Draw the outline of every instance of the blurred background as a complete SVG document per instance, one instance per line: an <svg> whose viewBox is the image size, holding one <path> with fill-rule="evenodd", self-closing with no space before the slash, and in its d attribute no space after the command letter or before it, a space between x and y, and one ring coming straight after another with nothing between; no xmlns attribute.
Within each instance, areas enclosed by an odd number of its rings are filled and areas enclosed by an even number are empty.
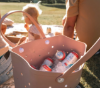
<svg viewBox="0 0 100 88"><path fill-rule="evenodd" d="M66 10L64 9L66 9L65 4L65 0L41 0L41 2L42 3L38 4L41 10L42 10L42 14L40 15L38 19L40 23L40 24L47 25L53 25L51 24L56 25L54 24L58 25L62 25L62 19L65 14ZM1 16L2 16L8 12L12 10L22 10L23 6L25 6L25 5L30 3L35 4L40 0L0 0L1 2L0 1L0 6ZM15 23L23 23L24 21L25 20L21 20L22 16L22 13L16 13L12 14L6 18L12 19Z"/></svg>

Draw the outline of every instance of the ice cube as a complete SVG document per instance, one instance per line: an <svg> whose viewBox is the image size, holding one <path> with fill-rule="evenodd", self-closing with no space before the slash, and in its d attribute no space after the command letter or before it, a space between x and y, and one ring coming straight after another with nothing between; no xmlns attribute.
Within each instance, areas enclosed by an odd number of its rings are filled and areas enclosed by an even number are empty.
<svg viewBox="0 0 100 88"><path fill-rule="evenodd" d="M59 72L63 73L66 69L66 67L62 65L61 61L60 63L59 61L57 65L55 65L55 67L51 70L54 72Z"/></svg>
<svg viewBox="0 0 100 88"><path fill-rule="evenodd" d="M53 66L51 67L54 67L60 62L55 56L53 57L52 58L54 62Z"/></svg>

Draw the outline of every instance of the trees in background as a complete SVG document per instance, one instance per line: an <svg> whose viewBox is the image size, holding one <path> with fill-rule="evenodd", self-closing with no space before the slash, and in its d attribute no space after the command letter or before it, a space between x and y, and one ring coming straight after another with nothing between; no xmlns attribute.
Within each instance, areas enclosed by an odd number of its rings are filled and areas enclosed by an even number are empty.
<svg viewBox="0 0 100 88"><path fill-rule="evenodd" d="M49 3L47 4L51 3L49 4L56 3L65 3L65 0L0 0L0 2L31 2L29 1L35 2L42 1L42 3Z"/></svg>
<svg viewBox="0 0 100 88"><path fill-rule="evenodd" d="M40 0L44 3L65 3L65 0Z"/></svg>

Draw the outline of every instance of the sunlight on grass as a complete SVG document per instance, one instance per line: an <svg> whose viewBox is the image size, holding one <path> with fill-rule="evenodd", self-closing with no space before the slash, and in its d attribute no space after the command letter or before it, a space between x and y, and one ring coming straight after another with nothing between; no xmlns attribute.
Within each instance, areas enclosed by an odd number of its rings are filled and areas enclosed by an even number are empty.
<svg viewBox="0 0 100 88"><path fill-rule="evenodd" d="M64 15L66 10L65 9L65 4L62 4L64 8L62 8L64 9L60 8L60 5L58 9L58 7L56 7L56 4L52 5L48 4L50 5L46 4L42 4L44 5L39 5L42 11L42 13L39 17L38 19L41 24L50 25L55 25L53 24L60 25L62 24L62 19ZM23 6L24 6L29 3L0 3L0 7L1 13L2 16L8 12L12 10L22 10ZM13 13L15 14L11 14L11 15L7 17L11 19L16 23L22 23L25 21L21 20L22 14L23 13Z"/></svg>
<svg viewBox="0 0 100 88"><path fill-rule="evenodd" d="M83 88L100 88L100 55L98 55L94 56L96 55L92 56L87 62L86 61L82 72L82 76L81 77L80 82L83 86Z"/></svg>

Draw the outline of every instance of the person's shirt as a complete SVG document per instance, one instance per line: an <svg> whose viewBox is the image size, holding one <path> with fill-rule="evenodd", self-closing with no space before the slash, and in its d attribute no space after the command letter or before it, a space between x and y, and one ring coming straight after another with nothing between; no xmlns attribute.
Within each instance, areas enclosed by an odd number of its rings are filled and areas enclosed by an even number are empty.
<svg viewBox="0 0 100 88"><path fill-rule="evenodd" d="M87 50L94 44L99 37L100 35L100 0L68 0L66 6L66 16L68 17L72 17L78 15L78 16L75 29L76 29L77 33L78 36L80 41L85 42L87 45Z"/></svg>
<svg viewBox="0 0 100 88"><path fill-rule="evenodd" d="M42 38L40 33L36 27L37 26L34 25L30 26L30 28L28 32L28 41L31 41ZM42 26L40 24L39 26L42 28Z"/></svg>

